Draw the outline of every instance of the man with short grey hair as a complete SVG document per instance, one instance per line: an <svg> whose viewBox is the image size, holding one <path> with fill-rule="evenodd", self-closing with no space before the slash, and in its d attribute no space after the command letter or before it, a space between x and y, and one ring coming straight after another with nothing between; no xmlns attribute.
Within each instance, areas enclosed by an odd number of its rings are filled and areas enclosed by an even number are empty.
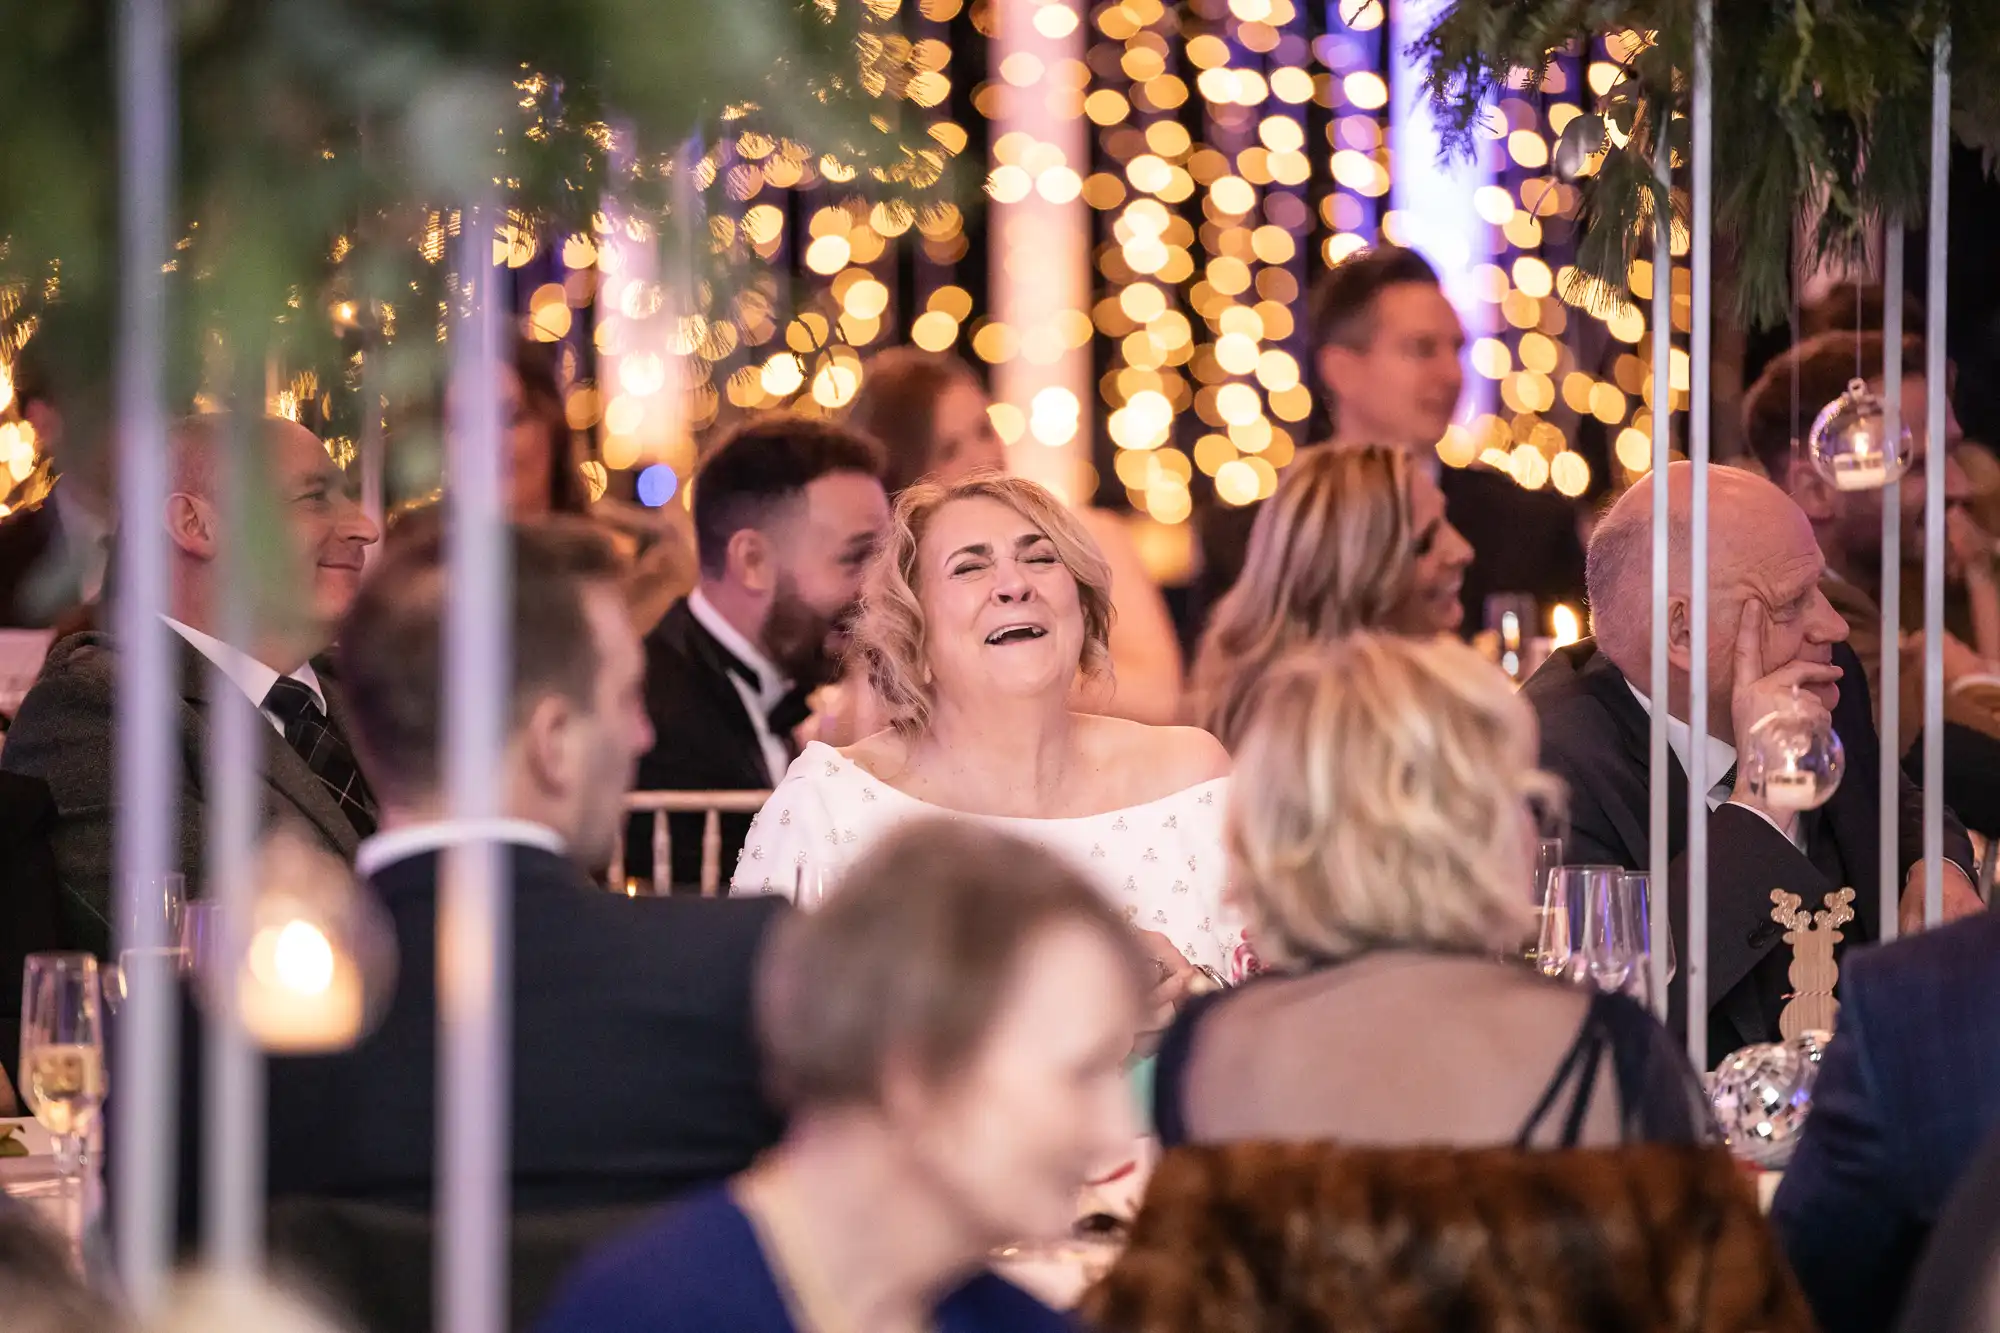
<svg viewBox="0 0 2000 1333"><path fill-rule="evenodd" d="M1841 886L1853 888L1855 921L1842 930L1849 942L1874 940L1880 916L1878 748L1864 674L1845 642L1848 627L1818 588L1824 561L1807 517L1772 483L1736 468L1712 467L1710 477L1710 543L1707 665L1709 810L1709 1052L1714 1061L1746 1043L1777 1039L1779 1012L1790 990L1782 928L1770 918L1772 889L1796 892L1810 910ZM1695 738L1687 722L1693 664L1690 585L1692 466L1682 461L1668 469L1668 676L1651 679L1652 475L1643 478L1613 505L1594 533L1586 569L1595 638L1558 651L1524 688L1541 720L1543 763L1569 785L1571 828L1564 859L1646 870L1650 860L1649 719L1653 707L1667 707L1670 754L1669 904L1678 949L1685 950L1687 768ZM1792 706L1830 724L1846 748L1846 776L1830 800L1817 810L1797 811L1735 783L1739 741L1763 716ZM1898 851L1905 927L1921 923L1922 795L1904 778ZM1947 915L1980 910L1970 875L1972 848L1955 818L1946 815ZM1681 981L1670 994L1670 1020L1683 1031L1686 1019Z"/></svg>

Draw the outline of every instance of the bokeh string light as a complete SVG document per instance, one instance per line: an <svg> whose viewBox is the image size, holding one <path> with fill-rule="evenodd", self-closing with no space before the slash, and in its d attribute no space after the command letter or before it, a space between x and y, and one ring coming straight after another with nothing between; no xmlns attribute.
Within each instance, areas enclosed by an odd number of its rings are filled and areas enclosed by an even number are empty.
<svg viewBox="0 0 2000 1333"><path fill-rule="evenodd" d="M731 107L703 143L643 146L609 123L566 124L558 86L528 67L517 78L523 144L572 133L637 191L667 191L684 225L659 227L612 204L576 220L513 216L495 239L493 259L512 273L521 333L558 347L567 425L589 444L591 487L633 493L638 474L658 466L641 499L684 501L702 435L759 410L838 414L854 399L870 352L903 341L998 367L1089 346L1097 403L1054 389L993 409L1002 439L1056 443L1087 433L1102 479L1097 496L1152 520L1141 547L1185 566L1189 539L1157 540L1205 504L1244 505L1265 497L1316 424L1306 291L1325 265L1405 232L1390 202L1392 158L1389 22L1381 0L1044 1L1028 12L1044 37L1083 36L1083 61L1043 61L1017 51L993 67L998 0L864 0L857 76L888 122L920 130L899 160L861 165L838 144L809 143L762 129L755 106ZM1521 485L1575 496L1640 473L1651 462L1650 265L1633 265L1634 302L1601 300L1575 281L1576 176L1596 167L1563 133L1613 88L1647 39L1622 30L1577 45L1533 76L1522 70L1491 111L1484 152L1493 174L1471 203L1502 245L1474 268L1475 289L1492 310L1467 357L1499 402L1439 442L1445 463L1501 467ZM344 463L388 400L361 387L369 358L411 338L444 337L458 280L445 263L458 216L437 208L372 226L404 229L428 276L388 299L366 299L350 273L368 226L336 238L320 308L340 361L273 375L267 406L319 428ZM993 319L981 211L946 179L953 161L982 162L989 200L1083 201L1095 223L1090 301L1037 329ZM1087 122L1087 162L1026 134L994 132L1002 92L1026 88ZM48 465L16 405L0 409L0 504L33 503L47 487ZM0 368L32 330L15 291L0 294ZM1686 270L1675 270L1674 331L1687 327ZM1674 348L1674 393L1686 392L1687 354Z"/></svg>

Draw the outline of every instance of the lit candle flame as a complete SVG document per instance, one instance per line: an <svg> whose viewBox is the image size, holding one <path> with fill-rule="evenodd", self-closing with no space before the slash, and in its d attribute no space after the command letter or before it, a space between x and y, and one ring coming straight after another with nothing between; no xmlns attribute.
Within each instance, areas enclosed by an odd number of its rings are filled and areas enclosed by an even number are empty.
<svg viewBox="0 0 2000 1333"><path fill-rule="evenodd" d="M1573 644L1581 639L1581 627L1578 613L1566 604L1558 604L1552 611L1553 642L1555 647L1561 647Z"/></svg>

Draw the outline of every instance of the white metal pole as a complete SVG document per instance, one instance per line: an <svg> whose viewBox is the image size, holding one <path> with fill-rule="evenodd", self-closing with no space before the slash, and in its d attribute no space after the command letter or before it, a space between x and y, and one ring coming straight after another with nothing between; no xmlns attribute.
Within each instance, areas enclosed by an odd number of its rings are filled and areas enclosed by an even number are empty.
<svg viewBox="0 0 2000 1333"><path fill-rule="evenodd" d="M1698 1071L1707 1069L1708 858L1707 793L1711 784L1704 741L1710 732L1708 680L1710 386L1713 283L1712 249L1713 0L1700 0L1697 9L1694 60L1691 183L1691 310L1689 431L1692 484L1690 574L1690 732L1688 822L1688 956L1681 962L1687 973L1688 1045L1691 1062Z"/></svg>
<svg viewBox="0 0 2000 1333"><path fill-rule="evenodd" d="M1881 630L1880 698L1877 702L1880 744L1878 824L1881 940L1893 940L1899 931L1900 867L1900 781L1903 740L1900 734L1901 524L1900 480L1892 480L1882 489ZM1882 375L1885 435L1890 440L1898 439L1902 430L1901 405L1905 232L1900 219L1885 223L1882 278L1884 298L1884 346Z"/></svg>
<svg viewBox="0 0 2000 1333"><path fill-rule="evenodd" d="M211 985L204 1026L203 1241L207 1264L221 1272L239 1276L257 1270L262 1254L265 1126L261 1058L243 1025L234 984ZM207 756L207 892L216 912L211 962L219 977L233 977L247 948L255 872L262 767L261 743L270 729L250 699L219 670L212 673L210 691L211 741ZM231 420L224 467L219 470L225 539L222 554L221 637L230 644L247 645L254 641L251 574L254 556L241 545L249 530L249 498L266 478L256 450L262 444L258 418L245 414Z"/></svg>
<svg viewBox="0 0 2000 1333"><path fill-rule="evenodd" d="M1672 273L1671 208L1656 215L1651 322L1653 335L1652 470L1652 586L1650 692L1653 700L1649 736L1649 870L1653 987L1660 1018L1667 1018L1667 950L1659 943L1672 939L1668 897L1670 854L1670 749L1667 730L1671 703L1667 631L1670 578L1668 475L1671 458L1671 386ZM1671 152L1663 136L1656 150L1655 170L1664 190L1671 196Z"/></svg>
<svg viewBox="0 0 2000 1333"><path fill-rule="evenodd" d="M1946 471L1946 323L1950 162L1951 30L1944 26L1938 33L1933 56L1930 181L1927 241L1926 363L1926 428L1927 434L1925 550L1924 791L1925 922L1932 927L1943 919L1943 674Z"/></svg>
<svg viewBox="0 0 2000 1333"><path fill-rule="evenodd" d="M117 12L120 190L120 327L115 371L121 545L114 622L117 645L116 778L116 949L134 950L116 1048L113 1152L117 1177L115 1251L129 1297L140 1316L152 1314L162 1299L169 1264L174 1191L177 1037L172 983L164 967L163 876L175 872L174 660L162 616L167 604L164 510L168 480L163 399L165 298L162 264L170 253L168 231L173 166L175 38L167 0L121 0Z"/></svg>
<svg viewBox="0 0 2000 1333"><path fill-rule="evenodd" d="M437 1148L441 1244L436 1255L439 1326L443 1333L499 1333L507 1324L508 1139L511 1103L507 1041L511 1019L510 903L501 880L498 844L488 839L456 844L445 854L438 935L439 1046ZM471 288L471 307L455 338L454 397L447 470L447 597L444 615L444 773L451 817L457 821L491 820L500 814L505 705L511 672L506 617L510 571L504 530L498 370L501 281L492 261L493 237L501 214L489 197L463 215L459 278Z"/></svg>

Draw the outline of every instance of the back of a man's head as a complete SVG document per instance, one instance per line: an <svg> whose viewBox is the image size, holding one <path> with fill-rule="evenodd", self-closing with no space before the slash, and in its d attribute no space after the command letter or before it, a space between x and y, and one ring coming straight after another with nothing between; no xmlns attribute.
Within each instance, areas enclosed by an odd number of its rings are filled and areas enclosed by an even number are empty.
<svg viewBox="0 0 2000 1333"><path fill-rule="evenodd" d="M391 804L422 803L441 789L445 606L450 592L442 521L402 527L375 561L342 626L336 651L340 685L351 716L353 738L377 791ZM585 603L586 588L599 584L614 591L625 567L614 546L596 525L583 518L553 517L507 528L511 599L506 633L513 670L507 697L508 731L515 732L539 700L554 693L590 708L600 667L598 647Z"/></svg>
<svg viewBox="0 0 2000 1333"><path fill-rule="evenodd" d="M1316 347L1339 345L1359 350L1366 347L1374 336L1372 318L1377 297L1388 288L1413 283L1435 288L1441 285L1436 271L1420 253L1404 247L1386 244L1357 252L1332 266L1313 288L1309 306L1310 330Z"/></svg>
<svg viewBox="0 0 2000 1333"><path fill-rule="evenodd" d="M729 542L736 532L770 523L784 507L798 501L811 483L825 476L847 472L882 479L886 465L883 449L874 440L836 423L786 414L774 414L752 420L734 431L703 461L694 481L692 505L701 571L706 577L719 577L726 567Z"/></svg>
<svg viewBox="0 0 2000 1333"><path fill-rule="evenodd" d="M1792 461L1794 441L1804 442L1817 415L1858 377L1879 387L1882 373L1885 343L1881 332L1856 333L1837 328L1805 339L1771 361L1746 393L1741 411L1746 441L1768 476L1785 486ZM1924 369L1924 341L1911 333L1903 339L1903 364L1906 376L1922 376Z"/></svg>

